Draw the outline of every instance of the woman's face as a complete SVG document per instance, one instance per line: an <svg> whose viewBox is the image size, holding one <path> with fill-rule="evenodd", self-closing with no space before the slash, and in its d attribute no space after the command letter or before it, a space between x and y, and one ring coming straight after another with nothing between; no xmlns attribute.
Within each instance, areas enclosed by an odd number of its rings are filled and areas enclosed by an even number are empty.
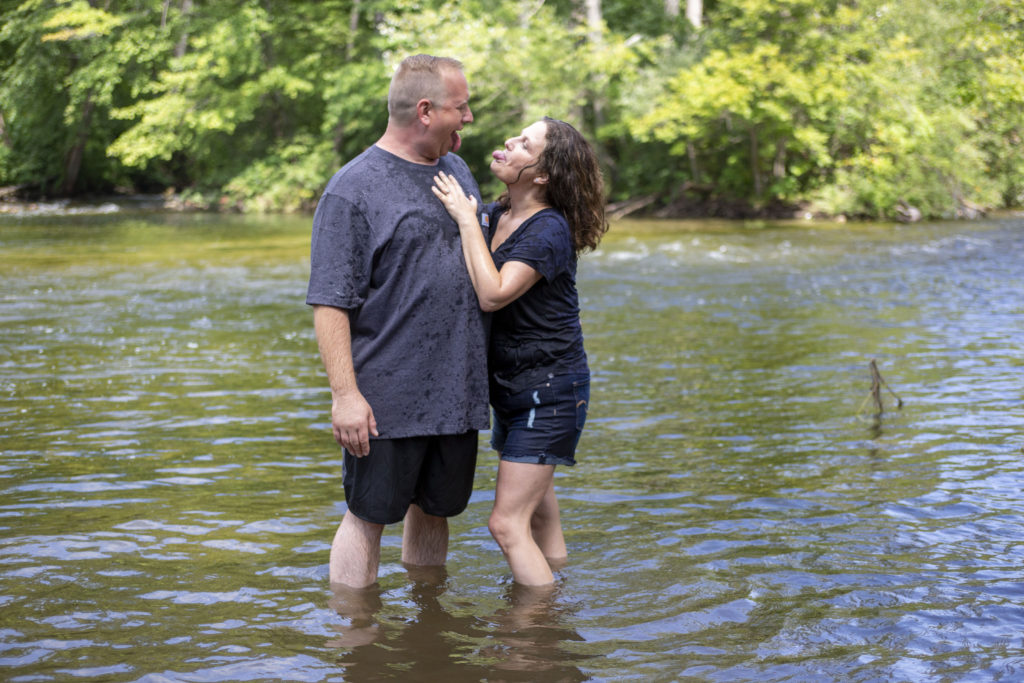
<svg viewBox="0 0 1024 683"><path fill-rule="evenodd" d="M521 134L506 141L502 149L494 151L490 168L497 178L507 185L514 185L518 183L532 183L534 179L540 175L539 160L546 143L547 124L541 120L524 129Z"/></svg>

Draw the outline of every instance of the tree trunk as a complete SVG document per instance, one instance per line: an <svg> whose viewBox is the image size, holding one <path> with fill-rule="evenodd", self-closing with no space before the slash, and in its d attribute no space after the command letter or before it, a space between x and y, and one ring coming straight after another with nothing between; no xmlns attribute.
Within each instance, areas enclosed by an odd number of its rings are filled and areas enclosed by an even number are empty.
<svg viewBox="0 0 1024 683"><path fill-rule="evenodd" d="M601 5L601 0L584 0L589 39L592 50L599 51L603 48L603 17ZM603 97L601 93L592 92L592 104L594 116L594 125L596 129L603 125L604 121L603 110Z"/></svg>
<svg viewBox="0 0 1024 683"><path fill-rule="evenodd" d="M355 49L355 40L358 29L360 8L361 3L360 0L354 0L350 13L349 20L349 34L346 46L346 59L352 60Z"/></svg>
<svg viewBox="0 0 1024 683"><path fill-rule="evenodd" d="M666 15L672 18L678 17L680 13L680 5L679 0L664 0L664 6Z"/></svg>
<svg viewBox="0 0 1024 683"><path fill-rule="evenodd" d="M686 16L694 28L698 29L702 27L703 0L686 0Z"/></svg>
<svg viewBox="0 0 1024 683"><path fill-rule="evenodd" d="M2 112L0 112L0 140L6 147L11 148L13 147L13 143L9 135L7 130L5 121L3 117Z"/></svg>
<svg viewBox="0 0 1024 683"><path fill-rule="evenodd" d="M785 177L786 173L786 147L787 139L784 136L776 141L776 146L775 157L773 163L773 177L781 179Z"/></svg>
<svg viewBox="0 0 1024 683"><path fill-rule="evenodd" d="M65 166L64 180L60 193L65 196L70 195L74 189L80 169L86 143L88 138L94 103L89 93L83 106L81 122L74 144L68 154Z"/></svg>
<svg viewBox="0 0 1024 683"><path fill-rule="evenodd" d="M602 22L603 18L600 0L584 0L588 30L588 36L591 42L595 47L599 47L603 44L602 29Z"/></svg>
<svg viewBox="0 0 1024 683"><path fill-rule="evenodd" d="M175 48L174 55L177 59L183 57L186 51L189 34L186 30L180 38ZM191 13L193 6L193 0L182 0L181 5L181 12L183 17Z"/></svg>
<svg viewBox="0 0 1024 683"><path fill-rule="evenodd" d="M686 146L687 150L687 154L689 161L692 180L695 183L701 183L700 172L695 146L692 141L688 141Z"/></svg>
<svg viewBox="0 0 1024 683"><path fill-rule="evenodd" d="M757 198L761 198L763 190L763 184L760 171L759 138L756 125L751 127L750 132L750 155L751 169L754 186L754 193Z"/></svg>

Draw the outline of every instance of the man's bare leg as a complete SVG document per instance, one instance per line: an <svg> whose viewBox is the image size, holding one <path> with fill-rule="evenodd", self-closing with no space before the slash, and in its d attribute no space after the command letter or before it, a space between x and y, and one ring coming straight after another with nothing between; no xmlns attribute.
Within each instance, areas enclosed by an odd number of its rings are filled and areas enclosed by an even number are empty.
<svg viewBox="0 0 1024 683"><path fill-rule="evenodd" d="M384 526L364 521L351 512L347 511L334 537L330 555L330 582L356 588L363 588L376 582L380 558L380 542Z"/></svg>
<svg viewBox="0 0 1024 683"><path fill-rule="evenodd" d="M431 566L444 565L447 557L449 535L447 518L425 514L418 505L411 504L404 519L402 550L402 562L411 565Z"/></svg>

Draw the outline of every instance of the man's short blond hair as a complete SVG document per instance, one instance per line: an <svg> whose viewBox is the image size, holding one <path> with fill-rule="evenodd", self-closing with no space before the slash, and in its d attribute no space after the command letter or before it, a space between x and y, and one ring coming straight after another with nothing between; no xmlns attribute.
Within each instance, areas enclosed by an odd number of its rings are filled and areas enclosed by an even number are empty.
<svg viewBox="0 0 1024 683"><path fill-rule="evenodd" d="M443 104L447 94L444 79L445 74L452 70L462 72L463 66L461 62L452 58L421 54L408 57L401 62L392 78L388 94L388 108L389 118L399 124L408 124L415 116L417 103L424 98L438 104Z"/></svg>

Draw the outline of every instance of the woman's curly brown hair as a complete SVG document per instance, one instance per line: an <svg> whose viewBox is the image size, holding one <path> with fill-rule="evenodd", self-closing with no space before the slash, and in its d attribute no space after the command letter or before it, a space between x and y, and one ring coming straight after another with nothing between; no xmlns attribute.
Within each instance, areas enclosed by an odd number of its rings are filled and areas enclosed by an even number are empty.
<svg viewBox="0 0 1024 683"><path fill-rule="evenodd" d="M549 177L546 187L546 201L565 216L571 229L575 252L579 254L596 248L608 227L605 211L604 184L596 154L587 140L570 124L548 117L543 118L547 128L544 147L539 158L539 171ZM498 201L508 203L508 195L503 195Z"/></svg>

